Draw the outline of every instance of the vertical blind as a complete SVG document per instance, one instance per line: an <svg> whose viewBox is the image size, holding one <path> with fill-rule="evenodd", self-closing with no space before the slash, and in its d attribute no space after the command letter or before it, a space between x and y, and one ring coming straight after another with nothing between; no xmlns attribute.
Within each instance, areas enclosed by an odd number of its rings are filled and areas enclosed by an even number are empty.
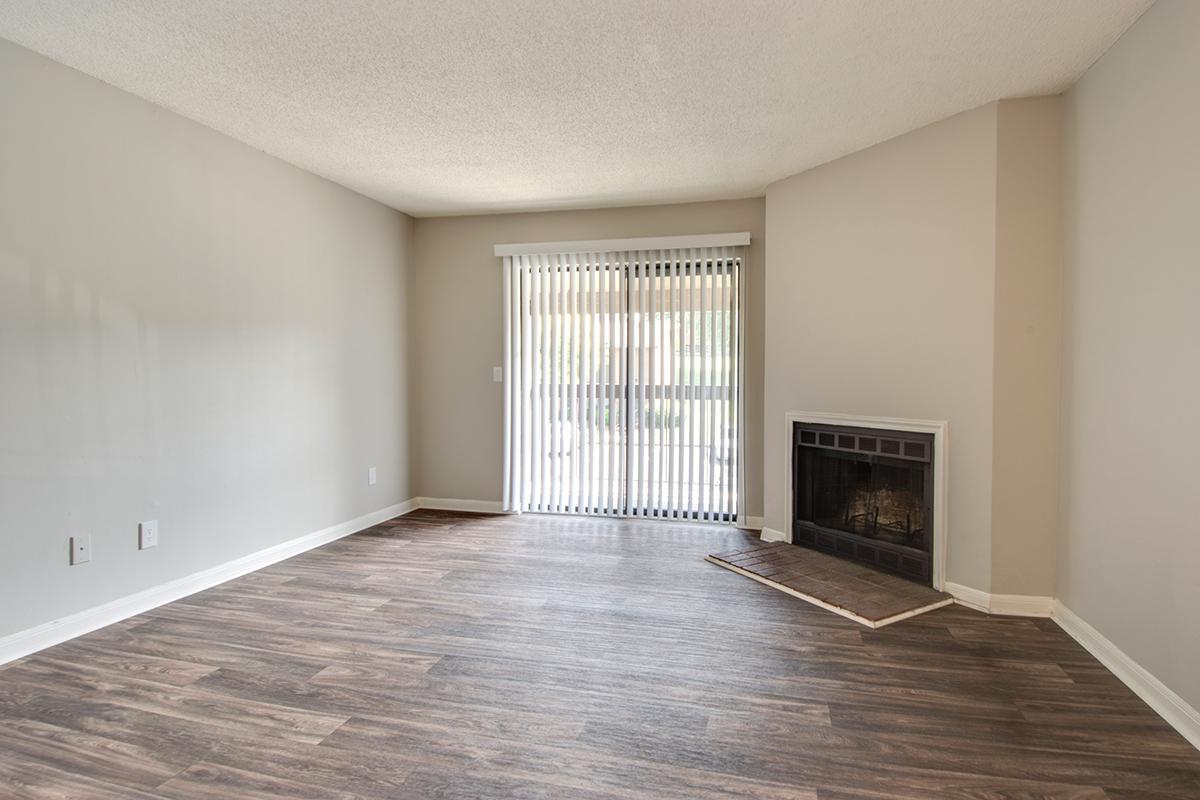
<svg viewBox="0 0 1200 800"><path fill-rule="evenodd" d="M745 234L723 238L736 244L604 249L605 242L578 243L591 249L514 253L504 255L505 446L504 501L506 510L737 522L742 498L742 268ZM624 244L673 244L684 236L652 240L627 240ZM718 240L722 237L695 237L688 241Z"/></svg>

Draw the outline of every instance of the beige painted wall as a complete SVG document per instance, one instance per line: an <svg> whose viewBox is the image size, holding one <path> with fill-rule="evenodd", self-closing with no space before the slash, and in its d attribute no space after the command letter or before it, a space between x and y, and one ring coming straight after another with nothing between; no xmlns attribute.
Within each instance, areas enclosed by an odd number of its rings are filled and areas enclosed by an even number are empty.
<svg viewBox="0 0 1200 800"><path fill-rule="evenodd" d="M1197 244L1200 217L1200 99L1195 78L1200 74L1200 4L1187 0L1159 0L1067 95L1066 230L1061 532L1058 559L1058 595L1067 606L1192 705L1200 708L1200 526L1197 520L1197 477L1200 473L1200 437L1194 418L1200 406L1200 253Z"/></svg>
<svg viewBox="0 0 1200 800"><path fill-rule="evenodd" d="M764 421L764 475L766 524L783 532L787 444L784 415L791 410L948 420L950 453L948 579L986 591L990 588L996 185L997 106L992 103L771 185L766 196L767 246Z"/></svg>
<svg viewBox="0 0 1200 800"><path fill-rule="evenodd" d="M407 467L405 281L411 222L407 217L17 46L0 40L0 472L0 636L71 614L400 502L412 495ZM68 536L90 532L94 550L92 563L68 567ZM137 551L137 522L158 518L161 544L154 550ZM379 483L367 486L367 466L378 467Z"/></svg>
<svg viewBox="0 0 1200 800"><path fill-rule="evenodd" d="M1054 595L1058 493L1061 336L1062 97L1058 96L1000 101L997 112L996 266L994 315L992 515L992 593L1044 596Z"/></svg>
<svg viewBox="0 0 1200 800"><path fill-rule="evenodd" d="M424 497L500 501L502 486L503 385L492 382L492 367L502 365L501 269L492 247L498 243L591 239L743 231L753 235L747 258L746 443L748 514L761 515L761 419L763 288L763 199L579 211L430 218L415 220L414 263L410 308L415 334L411 345L415 445L414 476L417 494Z"/></svg>

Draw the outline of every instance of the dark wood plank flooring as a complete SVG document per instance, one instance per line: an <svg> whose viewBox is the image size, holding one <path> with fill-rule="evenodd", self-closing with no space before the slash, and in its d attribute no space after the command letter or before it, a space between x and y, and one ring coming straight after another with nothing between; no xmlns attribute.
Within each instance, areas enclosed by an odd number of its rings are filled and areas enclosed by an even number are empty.
<svg viewBox="0 0 1200 800"><path fill-rule="evenodd" d="M875 631L707 563L704 554L737 549L748 535L728 528L539 516L495 517L421 511L0 668L0 798L496 798L837 800L959 798L1097 798L1200 798L1200 755L1051 621L990 617L952 606Z"/></svg>

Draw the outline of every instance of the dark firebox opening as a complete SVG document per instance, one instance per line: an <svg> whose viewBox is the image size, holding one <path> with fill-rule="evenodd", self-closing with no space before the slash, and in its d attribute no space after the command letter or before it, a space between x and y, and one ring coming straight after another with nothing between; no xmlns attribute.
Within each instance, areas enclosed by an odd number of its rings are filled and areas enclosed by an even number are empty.
<svg viewBox="0 0 1200 800"><path fill-rule="evenodd" d="M911 547L923 548L924 526L924 476L920 470L870 462L818 455L814 461L815 482L813 518L817 525Z"/></svg>
<svg viewBox="0 0 1200 800"><path fill-rule="evenodd" d="M932 582L932 436L928 434L797 423L793 434L794 486L793 542L852 559L927 584Z"/></svg>

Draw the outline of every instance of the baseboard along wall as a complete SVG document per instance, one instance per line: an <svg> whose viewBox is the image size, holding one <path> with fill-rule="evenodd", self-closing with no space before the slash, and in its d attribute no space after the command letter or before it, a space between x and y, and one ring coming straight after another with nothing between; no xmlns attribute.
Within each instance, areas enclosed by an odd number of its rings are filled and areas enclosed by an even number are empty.
<svg viewBox="0 0 1200 800"><path fill-rule="evenodd" d="M989 614L1046 618L1052 616L1053 598L1046 596L992 594L960 584L949 582L944 587L945 591L952 595L959 604Z"/></svg>
<svg viewBox="0 0 1200 800"><path fill-rule="evenodd" d="M444 498L417 497L413 499L414 509L442 510L481 513L505 513L502 502L496 501Z"/></svg>
<svg viewBox="0 0 1200 800"><path fill-rule="evenodd" d="M1196 748L1200 751L1200 712L1125 653L1113 643L1055 598L1053 602L1051 618Z"/></svg>
<svg viewBox="0 0 1200 800"><path fill-rule="evenodd" d="M776 529L761 526L760 539L766 542L781 542L789 540L785 533Z"/></svg>

